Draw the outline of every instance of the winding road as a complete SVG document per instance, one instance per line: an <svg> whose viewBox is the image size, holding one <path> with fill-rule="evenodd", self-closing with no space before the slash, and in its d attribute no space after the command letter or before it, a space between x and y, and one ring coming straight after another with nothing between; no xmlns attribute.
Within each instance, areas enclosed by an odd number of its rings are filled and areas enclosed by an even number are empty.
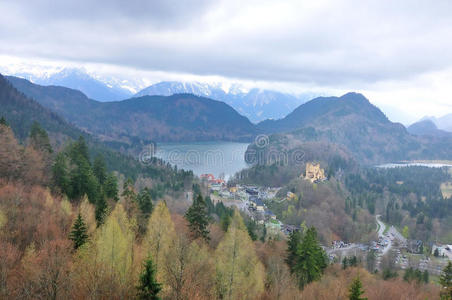
<svg viewBox="0 0 452 300"><path fill-rule="evenodd" d="M376 220L379 226L378 232L378 237L388 241L388 243L382 250L382 255L384 255L389 251L392 246L392 239L388 237L385 237L384 233L386 229L386 225L381 221L379 220L380 216L381 215L376 215ZM393 228L392 225L391 227Z"/></svg>

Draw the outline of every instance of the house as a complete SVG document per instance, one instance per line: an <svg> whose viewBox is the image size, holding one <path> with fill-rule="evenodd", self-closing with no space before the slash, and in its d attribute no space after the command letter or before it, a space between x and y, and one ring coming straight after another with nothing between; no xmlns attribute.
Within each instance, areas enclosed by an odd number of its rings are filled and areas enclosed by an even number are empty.
<svg viewBox="0 0 452 300"><path fill-rule="evenodd" d="M287 195L287 200L291 200L296 198L296 194L293 194L295 193L289 191L288 193L287 191L286 197Z"/></svg>
<svg viewBox="0 0 452 300"><path fill-rule="evenodd" d="M246 193L250 195L257 196L259 194L257 190L253 188L247 188L246 191Z"/></svg>
<svg viewBox="0 0 452 300"><path fill-rule="evenodd" d="M262 212L266 211L265 210L263 201L258 197L256 196L249 196L250 207L251 207L257 211Z"/></svg>
<svg viewBox="0 0 452 300"><path fill-rule="evenodd" d="M259 212L263 212L265 211L264 204L260 198L257 198L256 202L255 200L256 210Z"/></svg>
<svg viewBox="0 0 452 300"><path fill-rule="evenodd" d="M410 240L408 241L407 242L407 251L411 253L420 254L424 253L423 252L423 242L420 240Z"/></svg>
<svg viewBox="0 0 452 300"><path fill-rule="evenodd" d="M281 224L281 230L284 234L289 235L295 231L299 231L300 229L299 227L292 225L283 224L282 226Z"/></svg>
<svg viewBox="0 0 452 300"><path fill-rule="evenodd" d="M435 254L435 251L438 250L438 254L440 257L444 257L450 259L448 260L452 260L452 245L435 245L435 243L432 247L432 254Z"/></svg>
<svg viewBox="0 0 452 300"><path fill-rule="evenodd" d="M213 174L204 174L200 175L200 177L201 179L209 181L209 182L215 180L215 178Z"/></svg>
<svg viewBox="0 0 452 300"><path fill-rule="evenodd" d="M268 210L266 210L265 213L266 218L270 220L276 220L276 216L272 211Z"/></svg>

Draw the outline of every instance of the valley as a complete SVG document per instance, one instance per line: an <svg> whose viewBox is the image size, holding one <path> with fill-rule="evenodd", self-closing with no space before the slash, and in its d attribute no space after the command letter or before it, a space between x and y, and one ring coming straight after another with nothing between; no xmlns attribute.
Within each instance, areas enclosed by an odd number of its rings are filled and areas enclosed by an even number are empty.
<svg viewBox="0 0 452 300"><path fill-rule="evenodd" d="M329 271L342 264L342 269L361 268L379 280L387 281L411 270L436 276L441 275L449 259L451 201L448 182L452 182L449 160L450 142L447 136L425 135L411 135L402 125L391 122L361 95L352 93L339 98L319 98L307 102L283 119L264 121L256 126L225 103L188 94L165 96L147 96L112 102L98 102L75 90L55 86L49 87L37 85L22 79L9 77L0 82L2 126L6 126L0 137L5 141L4 155L0 157L0 164L8 171L2 175L12 186L0 184L0 196L11 187L17 193L24 183L33 186L50 186L55 203L92 210L91 218L85 211L82 218L105 229L119 213L124 215L121 222L134 222L137 235L145 239L145 233L160 234L149 227L152 222L168 222L167 227L177 226L178 230L189 231L189 226L180 224L194 205L202 205L191 213L205 213L204 231L213 239L203 243L213 252L230 230L241 230L248 247L258 245L268 251L277 251L279 259L286 256L285 246L298 236L312 235ZM39 174L48 173L41 182L25 173L29 165ZM98 247L102 237L100 230L90 247ZM14 157L14 152L25 153L20 165ZM0 208L11 218L13 212L0 202ZM11 170L12 160L21 167L16 171ZM55 149L56 154L41 152L48 148ZM161 219L164 214L171 215L170 221ZM197 247L199 240L193 240L191 246ZM146 247L136 240L136 247ZM436 249L441 249L441 255L436 256ZM270 250L275 244L282 248ZM303 282L293 285L299 289ZM144 255L139 253L130 253L126 255Z"/></svg>

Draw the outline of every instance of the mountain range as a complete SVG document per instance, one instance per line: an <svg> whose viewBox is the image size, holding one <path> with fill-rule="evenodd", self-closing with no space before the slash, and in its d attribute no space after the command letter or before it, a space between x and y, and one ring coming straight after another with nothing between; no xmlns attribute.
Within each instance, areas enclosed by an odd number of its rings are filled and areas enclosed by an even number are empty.
<svg viewBox="0 0 452 300"><path fill-rule="evenodd" d="M220 140L249 142L259 134L269 134L269 151L293 150L305 143L317 143L317 145L332 145L332 149L339 149L352 155L359 163L370 164L415 159L452 159L452 137L432 134L413 135L401 124L391 122L381 111L362 95L357 93L348 93L340 97L318 97L301 105L285 117L277 120L266 120L255 125L231 107L223 102L191 94L176 94L169 96L142 96L114 102L100 102L91 99L79 91L63 87L38 85L17 77L7 77L14 87L26 95L83 130L98 137L104 141L124 143L131 145L152 140L160 142L187 142ZM250 149L256 146L251 144Z"/></svg>
<svg viewBox="0 0 452 300"><path fill-rule="evenodd" d="M82 91L85 94L90 98L100 101L117 101L132 97L132 93L129 89L125 88L118 84L107 83L95 78L84 71L76 68L64 68L58 72L49 74L45 73L39 76L27 73L14 74L18 77L27 79L37 84L47 86L61 86Z"/></svg>
<svg viewBox="0 0 452 300"><path fill-rule="evenodd" d="M14 88L8 80L0 74L0 117L5 117L7 121L13 129L16 136L20 139L25 139L28 135L33 122L38 122L46 129L51 137L58 143L70 139L75 139L84 134L81 130L69 124L61 117L57 114L45 108L35 101L25 96L20 92Z"/></svg>
<svg viewBox="0 0 452 300"><path fill-rule="evenodd" d="M246 90L241 86L236 84L226 88L219 84L212 84L195 82L164 81L150 86L142 90L135 95L137 97L148 95L159 95L168 96L179 93L188 93L213 99L223 101L245 116L252 122L256 123L263 120L270 119L278 119L284 117L299 105L316 96L315 94L307 93L296 96L290 94L269 90L254 88L250 90Z"/></svg>
<svg viewBox="0 0 452 300"><path fill-rule="evenodd" d="M433 122L436 126L439 129L444 130L450 132L452 132L452 114L448 114L441 117L436 117L430 116L424 117L421 121L425 120L429 120Z"/></svg>
<svg viewBox="0 0 452 300"><path fill-rule="evenodd" d="M258 130L274 134L269 138L270 144L268 148L263 150L272 153L279 151L292 151L304 143L319 142L337 145L348 150L358 162L368 164L415 159L452 159L452 138L440 138L433 136L415 136L409 133L402 124L392 122L375 106L370 103L363 95L356 93L348 93L340 97L320 97L312 100L300 106L284 118L279 120L267 120L257 124ZM249 150L256 151L256 146L252 145Z"/></svg>
<svg viewBox="0 0 452 300"><path fill-rule="evenodd" d="M242 116L231 107L223 102L188 94L177 94L170 96L146 96L111 102L100 102L89 98L80 91L58 86L43 86L34 84L27 80L15 77L6 77L13 85L27 96L34 99L44 106L63 117L80 128L105 140L111 141L115 140L133 144L137 139L164 142L229 140L230 141L249 141L256 132L256 128L246 117Z"/></svg>
<svg viewBox="0 0 452 300"><path fill-rule="evenodd" d="M443 130L439 129L433 121L429 119L425 119L423 120L415 123L407 127L408 133L409 132L414 135L423 136L427 136L448 137L452 137L452 132L450 132Z"/></svg>

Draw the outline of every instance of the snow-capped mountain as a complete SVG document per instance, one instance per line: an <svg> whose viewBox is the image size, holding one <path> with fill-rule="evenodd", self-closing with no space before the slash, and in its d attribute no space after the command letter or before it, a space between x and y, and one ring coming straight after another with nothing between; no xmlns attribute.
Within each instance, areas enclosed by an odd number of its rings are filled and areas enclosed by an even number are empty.
<svg viewBox="0 0 452 300"><path fill-rule="evenodd" d="M116 82L113 80L103 80L96 78L92 75L88 74L85 70L76 68L64 68L57 71L36 73L28 73L23 71L11 73L12 72L7 72L8 74L27 79L37 84L46 86L50 85L61 86L78 90L82 92L90 98L99 101L116 101L129 98L134 94L131 90L121 85L121 82Z"/></svg>
<svg viewBox="0 0 452 300"><path fill-rule="evenodd" d="M313 94L304 94L300 96L296 96L275 91L259 89L255 89L247 90L239 84L234 84L230 86L226 86L219 84L214 84L193 82L163 81L145 88L136 94L135 97L139 97L147 95L162 95L167 96L179 93L188 93L213 99L225 102L243 115L247 117L254 123L267 119L278 119L284 117L299 105L316 96Z"/></svg>
<svg viewBox="0 0 452 300"><path fill-rule="evenodd" d="M58 72L47 76L34 78L34 82L41 85L51 85L62 86L82 91L85 94L92 99L100 101L116 101L125 99L130 97L133 94L128 90L117 86L109 85L91 76L82 70L70 68L66 68Z"/></svg>

